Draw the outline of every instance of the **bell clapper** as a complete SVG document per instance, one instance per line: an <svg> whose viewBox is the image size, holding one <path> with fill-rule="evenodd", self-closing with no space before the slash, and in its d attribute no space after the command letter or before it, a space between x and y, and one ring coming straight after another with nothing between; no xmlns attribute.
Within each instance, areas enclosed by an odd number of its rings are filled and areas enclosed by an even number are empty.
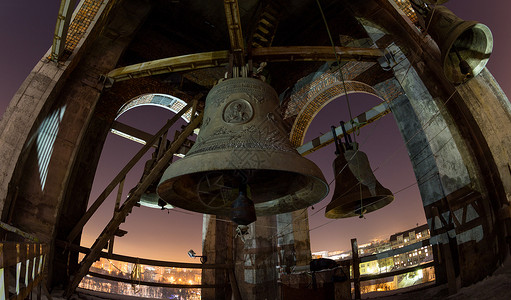
<svg viewBox="0 0 511 300"><path fill-rule="evenodd" d="M231 206L231 220L238 225L248 225L252 223L257 220L254 203L247 195L247 184L243 181L239 186L239 195L234 201Z"/></svg>
<svg viewBox="0 0 511 300"><path fill-rule="evenodd" d="M472 70L472 69L466 60L463 59L460 54L456 46L451 47L453 48L457 57L459 61L459 66L461 73L467 77L473 77Z"/></svg>
<svg viewBox="0 0 511 300"><path fill-rule="evenodd" d="M336 149L335 154L338 155L342 153L340 152L344 152L344 147L343 149L339 144L338 138L335 130L335 126L331 126L331 128ZM342 151L341 150L342 148Z"/></svg>

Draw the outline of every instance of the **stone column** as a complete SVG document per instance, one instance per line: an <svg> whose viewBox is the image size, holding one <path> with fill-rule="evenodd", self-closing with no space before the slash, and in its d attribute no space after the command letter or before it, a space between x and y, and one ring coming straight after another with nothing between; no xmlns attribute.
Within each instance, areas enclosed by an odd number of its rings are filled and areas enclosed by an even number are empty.
<svg viewBox="0 0 511 300"><path fill-rule="evenodd" d="M233 237L234 227L231 221L224 217L204 214L203 221L203 239L202 254L198 253L196 255L203 255L207 256L207 260L206 264L233 264ZM212 288L202 289L201 298L207 300L222 299L231 300L230 287L227 287L228 281L228 272L224 269L203 269L202 274L202 284L217 285L226 285L226 288Z"/></svg>

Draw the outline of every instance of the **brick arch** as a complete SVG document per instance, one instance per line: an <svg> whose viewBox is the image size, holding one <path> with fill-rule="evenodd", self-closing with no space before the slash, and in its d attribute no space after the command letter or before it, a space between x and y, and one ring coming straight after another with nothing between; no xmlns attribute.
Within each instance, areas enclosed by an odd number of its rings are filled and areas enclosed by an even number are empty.
<svg viewBox="0 0 511 300"><path fill-rule="evenodd" d="M142 95L153 94L159 94L170 95L179 99L187 103L199 94L186 93L180 90L178 85L165 82L156 77L144 77L133 80L129 80L117 82L110 88L103 92L96 108L96 112L105 119L110 120L114 120L120 111L124 107L131 101Z"/></svg>
<svg viewBox="0 0 511 300"><path fill-rule="evenodd" d="M168 94L151 93L138 96L132 99L123 105L119 110L117 114L116 119L129 110L137 107L144 106L155 106L163 108L171 111L177 114L177 113L187 105L187 103L181 99ZM191 113L191 109L182 116L182 117L186 122L190 123Z"/></svg>
<svg viewBox="0 0 511 300"><path fill-rule="evenodd" d="M306 87L305 86L306 92L302 93L297 93L291 96L288 105L287 113L290 109L301 107L301 109L298 113L292 127L290 134L290 140L293 146L297 147L303 144L306 131L319 111L334 99L347 94L356 93L365 93L373 95L385 101L385 99L372 87L364 83L356 81L345 81L346 89L345 91L343 84L337 81L333 81L326 85L314 88ZM320 83L324 83L322 80Z"/></svg>

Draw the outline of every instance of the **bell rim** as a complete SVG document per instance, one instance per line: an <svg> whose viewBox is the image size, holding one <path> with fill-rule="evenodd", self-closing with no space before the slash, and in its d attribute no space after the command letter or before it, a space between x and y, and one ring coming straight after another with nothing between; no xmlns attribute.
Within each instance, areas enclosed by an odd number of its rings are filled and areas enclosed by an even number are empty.
<svg viewBox="0 0 511 300"><path fill-rule="evenodd" d="M350 218L351 217L359 216L360 214L355 213L355 210L351 209L354 201L346 201L345 205L350 207L343 213L342 211L337 213L333 212L340 209L342 209L342 205L338 205L332 208L328 208L332 205L336 204L340 198L339 198L334 201L331 201L327 206L325 210L325 217L332 219ZM394 201L395 197L390 190L386 189L390 195L378 195L366 198L364 199L376 199L366 206L363 206L363 208L367 208L367 211L363 213L365 215L383 208L389 204ZM385 198L389 199L385 201L380 200ZM374 205L378 203L380 205Z"/></svg>
<svg viewBox="0 0 511 300"><path fill-rule="evenodd" d="M166 169L158 185L157 192L161 199L166 199L160 192L160 186L172 189L173 184L180 178L208 172L214 172L244 170L270 171L294 173L313 181L315 185L320 187L315 187L317 193L312 201L311 200L300 202L302 204L306 202L306 206L295 207L291 204L292 199L284 200L286 196L263 202L255 203L256 211L256 215L261 216L289 212L308 207L317 203L324 199L329 193L329 186L321 170L311 161L301 156L296 152L295 154L287 152L286 153L276 152L271 154L281 157L273 160L280 161L286 161L290 154L294 160L299 160L300 163L287 164L285 168L274 165L268 165L268 167L254 168L240 168L234 165L227 165L221 162L213 160L209 160L210 164L202 164L192 172L184 166L189 165L196 165L190 160L200 161L204 161L203 157L215 154L219 155L226 151L216 151L218 152L199 153L187 156L173 163L174 167ZM211 214L216 210L216 214L229 216L230 204L217 209L202 210L194 209L192 211ZM273 207L281 201L286 201L287 207L293 207L292 209L279 210ZM173 206L188 210L191 210L185 206L175 203L171 203ZM191 201L186 198L181 196L184 201ZM261 150L251 150L255 151L265 152ZM296 166L303 166L298 168Z"/></svg>
<svg viewBox="0 0 511 300"><path fill-rule="evenodd" d="M493 36L489 27L479 22L475 21L465 21L465 22L455 27L453 30L458 30L463 33L469 30L479 30L483 32L486 39L486 47L483 54L487 55L491 55L493 48ZM457 84L463 83L465 81L458 76L453 76L447 73L447 66L452 65L449 61L449 55L455 42L459 36L453 36L444 42L445 45L450 45L446 49L442 49L442 61L443 71L446 78L451 82ZM484 68L489 61L489 57L481 60L472 68L473 77L477 76Z"/></svg>

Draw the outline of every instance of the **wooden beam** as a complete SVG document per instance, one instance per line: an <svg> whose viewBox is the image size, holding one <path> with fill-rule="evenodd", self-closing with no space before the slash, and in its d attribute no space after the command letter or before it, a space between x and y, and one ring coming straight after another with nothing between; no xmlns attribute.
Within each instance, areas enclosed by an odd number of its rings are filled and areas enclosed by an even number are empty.
<svg viewBox="0 0 511 300"><path fill-rule="evenodd" d="M0 222L0 228L1 228L7 231L12 232L24 238L34 242L38 243L39 241L37 237L31 234L25 232L15 227L1 221Z"/></svg>
<svg viewBox="0 0 511 300"><path fill-rule="evenodd" d="M401 247L402 248L393 249L383 252L372 255L365 256L360 258L361 263L370 261L375 260L383 259L415 250L420 248L423 247L431 246L430 241L429 239L426 239L419 242Z"/></svg>
<svg viewBox="0 0 511 300"><path fill-rule="evenodd" d="M198 127L202 120L203 112L191 122L187 126L169 148L165 154L155 165L144 179L137 186L133 192L122 205L118 212L110 221L96 240L90 250L90 253L86 255L80 264L79 268L67 287L65 293L65 297L68 298L72 295L82 279L88 272L93 263L99 258L102 251L121 223L123 223L135 204L139 201L142 194L158 177L161 173L168 165L174 154L181 146L194 129ZM181 112L186 111L190 108L187 106Z"/></svg>
<svg viewBox="0 0 511 300"><path fill-rule="evenodd" d="M110 183L95 201L74 227L69 234L67 238L68 241L71 242L75 239L82 230L84 226L117 185L124 179L126 175L131 169L143 156L158 140L161 135L165 132L186 112L192 107L192 103L190 103L186 106L163 126L158 133L156 133L148 143L138 151L132 159L128 163L117 175Z"/></svg>
<svg viewBox="0 0 511 300"><path fill-rule="evenodd" d="M269 47L253 48L251 54L255 61L279 62L294 61L336 61L335 54L330 46L292 46L288 47ZM383 51L376 48L361 48L339 47L335 47L337 55L342 61L376 61L379 57L383 56Z"/></svg>
<svg viewBox="0 0 511 300"><path fill-rule="evenodd" d="M352 122L357 124L357 128L361 128L368 125L373 122L381 118L391 112L389 108L387 103L384 102L374 107L368 111L359 115L353 119L345 123L345 127L347 134L351 134L355 129L352 124ZM328 132L296 148L297 151L303 156L307 155L324 147L328 145L334 141L332 132L328 130ZM341 125L335 129L335 132L340 140L344 136Z"/></svg>
<svg viewBox="0 0 511 300"><path fill-rule="evenodd" d="M398 275L416 271L422 269L435 266L435 262L433 261L427 263L408 268L379 274L369 275L364 275L360 277L360 281L374 280Z"/></svg>
<svg viewBox="0 0 511 300"><path fill-rule="evenodd" d="M229 51L218 51L192 54L162 59L137 64L114 69L104 76L112 83L119 81L168 73L213 67L223 66L229 64ZM251 58L255 61L283 62L288 61L335 61L335 55L330 46L293 46L291 47L278 47L256 48L252 48ZM376 61L379 57L383 56L383 51L375 48L360 48L336 47L337 55L344 61L354 60L367 61Z"/></svg>
<svg viewBox="0 0 511 300"><path fill-rule="evenodd" d="M160 267L175 268L202 269L228 269L233 268L233 264L207 264L193 263L175 262L147 259L116 254L114 252L110 257L107 252L101 251L99 257L113 259L113 260L137 264L147 265ZM91 251L91 249L66 242L60 240L56 240L56 245L62 248L65 248L71 251L79 252L85 254L89 254Z"/></svg>
<svg viewBox="0 0 511 300"><path fill-rule="evenodd" d="M222 66L227 64L229 59L229 51L225 50L221 51L218 51L199 53L180 56L161 59L118 68L111 71L106 76L111 82L120 81L136 78L144 77L161 74L205 68Z"/></svg>
<svg viewBox="0 0 511 300"><path fill-rule="evenodd" d="M244 65L245 49L242 31L241 20L239 10L238 0L224 0L224 7L231 48L232 53L234 57L234 65L240 67Z"/></svg>
<svg viewBox="0 0 511 300"><path fill-rule="evenodd" d="M359 264L360 264L358 243L356 238L351 239L352 255L352 262L354 289L354 295L355 293L354 299L361 299L360 282L360 273Z"/></svg>
<svg viewBox="0 0 511 300"><path fill-rule="evenodd" d="M192 284L188 285L184 284L174 284L155 282L151 282L135 280L103 274L98 273L94 272L89 272L88 275L96 277L113 281L126 283L138 285L142 285L155 287L176 288L216 288L225 287L229 284L210 285L206 284Z"/></svg>
<svg viewBox="0 0 511 300"><path fill-rule="evenodd" d="M144 145L149 141L150 141L153 135L123 123L117 122L119 121L114 121L111 128L111 132L117 135L128 139ZM158 145L158 141L151 146L155 147L159 146Z"/></svg>

